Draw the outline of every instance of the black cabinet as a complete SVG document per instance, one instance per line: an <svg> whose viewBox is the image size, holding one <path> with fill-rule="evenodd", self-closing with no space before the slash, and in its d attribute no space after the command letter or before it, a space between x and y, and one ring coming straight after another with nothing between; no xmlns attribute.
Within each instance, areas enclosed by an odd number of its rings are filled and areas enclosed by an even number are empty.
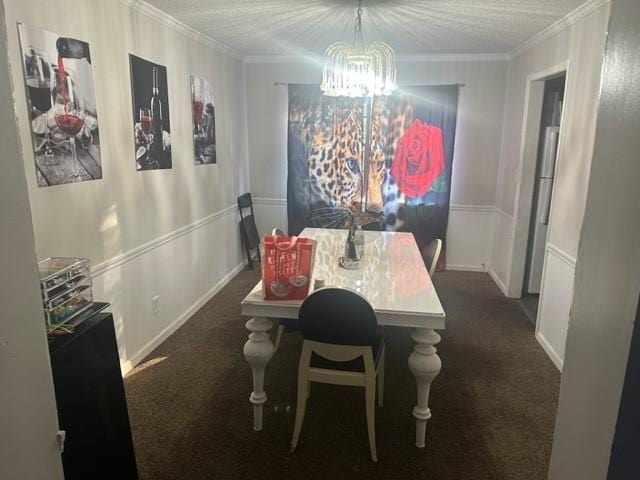
<svg viewBox="0 0 640 480"><path fill-rule="evenodd" d="M54 338L49 345L60 429L66 432L65 448L62 456L65 480L99 480L103 479L138 480L136 464L116 341L113 319L111 313L95 313L76 327L74 334Z"/></svg>

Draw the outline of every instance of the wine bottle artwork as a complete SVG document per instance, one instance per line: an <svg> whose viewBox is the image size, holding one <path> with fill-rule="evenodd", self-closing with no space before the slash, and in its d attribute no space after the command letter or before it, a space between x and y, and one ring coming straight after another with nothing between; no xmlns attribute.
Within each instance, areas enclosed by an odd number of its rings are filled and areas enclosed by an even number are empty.
<svg viewBox="0 0 640 480"><path fill-rule="evenodd" d="M36 166L37 181L39 186L49 186L102 178L102 170L99 129L89 44L81 40L64 36L19 23L18 28L23 57L25 78L30 109L31 130Z"/></svg>
<svg viewBox="0 0 640 480"><path fill-rule="evenodd" d="M136 169L140 171L171 168L171 156L170 133L167 88L167 75L165 67L130 54L130 60L132 91L133 118L135 135Z"/></svg>

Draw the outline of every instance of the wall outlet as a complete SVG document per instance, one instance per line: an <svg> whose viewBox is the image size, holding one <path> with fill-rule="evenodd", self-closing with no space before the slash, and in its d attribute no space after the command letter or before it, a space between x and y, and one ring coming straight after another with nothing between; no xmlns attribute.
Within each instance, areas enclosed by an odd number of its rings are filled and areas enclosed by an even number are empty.
<svg viewBox="0 0 640 480"><path fill-rule="evenodd" d="M160 311L159 302L159 295L156 295L152 297L152 307L153 315L156 316L158 315Z"/></svg>

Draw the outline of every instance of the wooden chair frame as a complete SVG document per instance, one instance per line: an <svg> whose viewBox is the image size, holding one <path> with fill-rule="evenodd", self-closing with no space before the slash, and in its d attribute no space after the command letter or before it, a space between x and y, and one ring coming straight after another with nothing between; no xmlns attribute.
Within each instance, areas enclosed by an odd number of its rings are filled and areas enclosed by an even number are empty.
<svg viewBox="0 0 640 480"><path fill-rule="evenodd" d="M423 250L422 255L426 263L426 258L431 258L430 264L426 265L430 277L432 278L434 276L441 252L443 243L441 239L435 237Z"/></svg>

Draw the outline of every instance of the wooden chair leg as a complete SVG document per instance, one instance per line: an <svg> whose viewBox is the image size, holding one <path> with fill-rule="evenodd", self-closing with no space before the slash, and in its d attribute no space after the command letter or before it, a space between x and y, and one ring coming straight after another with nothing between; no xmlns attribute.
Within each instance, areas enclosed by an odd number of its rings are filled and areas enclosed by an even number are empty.
<svg viewBox="0 0 640 480"><path fill-rule="evenodd" d="M365 388L366 414L368 435L372 461L377 462L376 440L375 435L375 397L376 391L375 376L371 381L367 381Z"/></svg>
<svg viewBox="0 0 640 480"><path fill-rule="evenodd" d="M301 371L298 376L298 384L296 414L294 426L294 430L291 443L291 452L295 451L298 443L304 418L308 394L307 392L309 383L306 378L306 371Z"/></svg>
<svg viewBox="0 0 640 480"><path fill-rule="evenodd" d="M282 339L285 328L283 324L279 324L275 341L274 350L274 352L277 352L281 341Z"/></svg>
<svg viewBox="0 0 640 480"><path fill-rule="evenodd" d="M383 350L382 355L380 359L380 364L378 370L377 377L378 399L378 407L383 407L384 389L385 362L385 358L386 354L385 350Z"/></svg>

